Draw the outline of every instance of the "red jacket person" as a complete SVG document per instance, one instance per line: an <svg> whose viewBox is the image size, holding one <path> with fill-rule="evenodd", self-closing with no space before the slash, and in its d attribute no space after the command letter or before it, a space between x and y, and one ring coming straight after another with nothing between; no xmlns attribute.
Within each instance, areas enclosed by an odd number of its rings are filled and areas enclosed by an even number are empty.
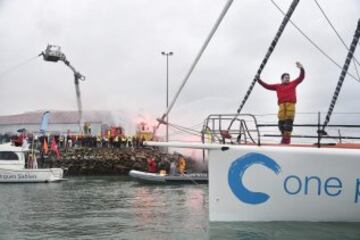
<svg viewBox="0 0 360 240"><path fill-rule="evenodd" d="M301 63L296 62L296 66L300 69L300 75L294 80L290 82L290 77L289 73L285 73L281 75L281 84L268 84L264 82L260 79L258 79L259 84L265 88L269 90L276 91L277 95L279 108L278 115L278 122L279 130L281 131L282 137L281 144L290 144L291 138L291 133L293 129L293 123L295 115L295 105L297 100L296 95L296 88L303 80L305 76L305 72L303 67Z"/></svg>

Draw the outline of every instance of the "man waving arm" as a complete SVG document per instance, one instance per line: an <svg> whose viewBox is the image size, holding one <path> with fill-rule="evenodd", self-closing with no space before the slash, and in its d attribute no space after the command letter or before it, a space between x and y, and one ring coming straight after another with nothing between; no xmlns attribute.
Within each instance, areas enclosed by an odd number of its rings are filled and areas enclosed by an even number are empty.
<svg viewBox="0 0 360 240"><path fill-rule="evenodd" d="M300 73L298 77L298 78L293 81L297 86L299 84L304 80L305 76L305 72L303 66L300 62L296 62L296 68L297 66L300 70Z"/></svg>

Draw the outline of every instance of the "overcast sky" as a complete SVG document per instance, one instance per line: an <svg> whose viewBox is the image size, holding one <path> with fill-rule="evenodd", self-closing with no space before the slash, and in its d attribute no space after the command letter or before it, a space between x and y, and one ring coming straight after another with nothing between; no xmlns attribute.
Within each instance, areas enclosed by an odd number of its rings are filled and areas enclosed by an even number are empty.
<svg viewBox="0 0 360 240"><path fill-rule="evenodd" d="M170 98L171 100L225 4L224 0L36 0L0 0L0 76L1 92L0 115L14 114L36 110L77 110L72 72L62 63L48 63L39 57L12 71L8 70L42 52L48 43L60 45L68 60L87 78L80 85L84 110L109 110L114 112L120 121L137 121L143 117L153 122L165 112L166 60L160 51L173 51L174 55L169 58ZM235 113L241 102L283 18L281 14L269 0L235 0L198 64L170 114L171 121L188 126L202 122L207 115L213 113ZM315 112L327 110L341 71L310 44L290 23L283 34L261 77L267 83L279 83L282 72L289 72L292 78L297 77L299 71L295 66L295 61L301 61L306 71L306 79L297 89L298 101L297 112ZM291 19L316 43L342 66L348 53L326 21L313 0L301 0ZM318 0L326 13L346 43L350 45L360 14L360 0ZM258 114L278 112L276 94L256 85L243 111ZM360 83L347 76L334 112L360 112ZM275 0L285 11L290 6L291 0ZM350 72L356 76L355 67L351 65ZM359 46L354 55L360 60Z"/></svg>

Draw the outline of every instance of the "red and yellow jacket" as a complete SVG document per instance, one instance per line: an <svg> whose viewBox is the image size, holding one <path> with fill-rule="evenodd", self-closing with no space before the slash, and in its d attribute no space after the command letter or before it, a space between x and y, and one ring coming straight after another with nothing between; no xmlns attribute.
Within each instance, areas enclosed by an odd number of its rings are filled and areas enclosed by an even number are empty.
<svg viewBox="0 0 360 240"><path fill-rule="evenodd" d="M278 103L279 104L287 102L296 103L296 89L297 85L301 83L303 80L305 76L305 72L303 68L301 68L300 71L300 75L294 80L287 83L275 84L268 84L259 79L258 80L259 84L263 86L265 88L269 90L277 91Z"/></svg>

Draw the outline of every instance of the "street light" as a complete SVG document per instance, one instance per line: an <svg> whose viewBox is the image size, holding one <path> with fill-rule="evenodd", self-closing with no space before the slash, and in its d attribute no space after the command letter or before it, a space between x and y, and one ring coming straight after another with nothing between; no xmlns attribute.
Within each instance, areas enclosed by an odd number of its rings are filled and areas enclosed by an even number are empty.
<svg viewBox="0 0 360 240"><path fill-rule="evenodd" d="M169 56L173 56L173 52L169 51L171 52L162 52L160 53L164 56L166 56L166 108L168 108L169 102L169 93L168 95L169 89ZM169 139L168 124L166 124L166 141L167 143ZM166 119L166 123L170 122L169 121L169 118L167 114Z"/></svg>

